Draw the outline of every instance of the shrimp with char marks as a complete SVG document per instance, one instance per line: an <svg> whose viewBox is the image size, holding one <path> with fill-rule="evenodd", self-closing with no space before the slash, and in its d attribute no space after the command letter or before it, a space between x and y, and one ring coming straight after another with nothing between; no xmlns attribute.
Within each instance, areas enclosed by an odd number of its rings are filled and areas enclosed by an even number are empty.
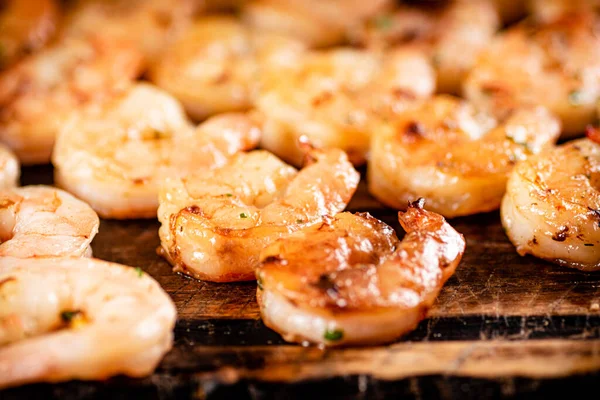
<svg viewBox="0 0 600 400"><path fill-rule="evenodd" d="M359 175L342 151L337 149L323 150L311 150L308 164L299 172L266 151L257 151L238 155L222 168L178 179L168 178L160 192L160 204L158 215L161 226L159 232L163 254L177 271L205 280L222 282L254 279L256 266L261 249L278 238L284 237L306 225L319 222L326 215L334 215L344 209L357 188Z"/></svg>
<svg viewBox="0 0 600 400"><path fill-rule="evenodd" d="M370 194L389 206L404 210L408 201L418 196L425 197L429 209L450 218L498 209L505 191L508 176L516 162L553 146L560 132L560 123L543 107L525 107L513 112L503 120L476 109L466 101L446 95L438 95L419 104L379 127L373 134L368 171L368 183Z"/></svg>
<svg viewBox="0 0 600 400"><path fill-rule="evenodd" d="M309 52L294 66L272 71L262 76L256 102L257 110L264 115L265 123L261 146L294 165L300 165L303 159L304 151L299 143L303 138L317 148L340 148L347 152L350 160L356 165L365 164L369 150L369 141L372 125L377 119L399 111L415 99L427 97L433 93L435 82L434 73L426 57L417 51L401 50L384 53L344 48L325 51Z"/></svg>
<svg viewBox="0 0 600 400"><path fill-rule="evenodd" d="M180 100L188 113L195 119L201 119L220 112L248 110L253 103L255 88L259 72L267 68L274 68L280 65L292 65L295 61L295 57L305 48L302 43L285 36L270 34L261 34L253 31L231 16L207 16L197 20L194 24L164 55L150 70L151 80Z"/></svg>
<svg viewBox="0 0 600 400"><path fill-rule="evenodd" d="M581 139L564 144L554 149L541 153L518 164L508 180L507 191L502 201L501 212L502 223L509 238L521 255L529 254L565 266L587 271L600 270L600 132L590 128L590 137L595 139Z"/></svg>
<svg viewBox="0 0 600 400"><path fill-rule="evenodd" d="M91 256L92 252L90 244L98 231L99 225L99 219L95 212L86 204L63 191L49 186L26 186L24 187L0 190L0 257L10 256L19 258L62 257L74 257Z"/></svg>
<svg viewBox="0 0 600 400"><path fill-rule="evenodd" d="M412 330L425 316L445 282L454 272L462 257L465 247L464 237L454 230L440 215L423 210L423 200L410 204L407 211L398 215L399 220L406 233L404 240L399 241L392 228L367 214L341 213L318 224L313 225L275 242L262 251L257 272L258 285L257 296L263 320L267 326L281 333L285 340L297 342L307 341L327 346L375 344L392 341Z"/></svg>
<svg viewBox="0 0 600 400"><path fill-rule="evenodd" d="M0 260L0 389L35 382L56 382L74 379L101 380L120 374L136 377L149 375L172 345L173 329L176 317L175 307L170 298L152 278L138 269L93 259L58 258L40 259L18 259L3 256Z"/></svg>
<svg viewBox="0 0 600 400"><path fill-rule="evenodd" d="M499 17L492 1L452 0L443 2L419 4L404 4L391 11L380 14L368 21L363 28L358 30L353 40L370 48L415 48L427 54L436 70L438 92L460 94L462 81L475 62L479 54L488 46L499 27Z"/></svg>
<svg viewBox="0 0 600 400"><path fill-rule="evenodd" d="M543 105L562 120L563 138L572 137L583 133L587 125L596 121L596 102L600 95L600 37L597 33L600 28L600 15L590 12L580 12L567 14L549 22L525 21L500 34L479 58L464 83L464 93L466 98L478 106L499 114L505 113L522 105Z"/></svg>
<svg viewBox="0 0 600 400"><path fill-rule="evenodd" d="M67 39L56 42L52 45L34 54L0 74L0 139L15 152L23 164L40 164L49 162L56 136L65 123L72 115L109 99L121 88L140 73L140 56L135 50L122 43L117 43L98 36L92 36L84 39Z"/></svg>
<svg viewBox="0 0 600 400"><path fill-rule="evenodd" d="M71 120L59 135L53 155L56 182L62 187L89 203L103 218L127 219L155 217L158 206L158 184L167 176L181 176L196 171L221 166L233 155L240 151L253 148L258 142L260 134L259 122L244 114L224 114L217 116L194 128L187 119L180 104L172 97L151 85L139 83L131 87L119 97L94 112L83 114Z"/></svg>

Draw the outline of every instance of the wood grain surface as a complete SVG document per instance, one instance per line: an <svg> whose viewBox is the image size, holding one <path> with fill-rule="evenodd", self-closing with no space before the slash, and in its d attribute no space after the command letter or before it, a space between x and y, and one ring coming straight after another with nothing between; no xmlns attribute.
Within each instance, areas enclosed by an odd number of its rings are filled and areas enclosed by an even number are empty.
<svg viewBox="0 0 600 400"><path fill-rule="evenodd" d="M32 385L0 392L0 399L43 398L118 398L122 397L167 398L350 398L363 399L396 397L419 398L546 398L595 388L600 376L600 274L585 273L560 267L529 257L519 257L502 230L497 212L450 221L467 238L467 252L455 275L448 282L426 320L412 333L388 346L328 350L287 344L261 323L255 299L256 284L252 283L217 284L197 281L173 273L169 265L155 253L159 243L157 221L102 221L99 233L92 245L96 257L142 268L156 279L174 299L179 313L175 334L175 345L153 376L137 380L119 377L103 382L72 382L55 385ZM368 195L362 182L361 187L349 207L350 211L368 211L400 231L395 211L384 208ZM22 183L52 183L50 167L25 168Z"/></svg>

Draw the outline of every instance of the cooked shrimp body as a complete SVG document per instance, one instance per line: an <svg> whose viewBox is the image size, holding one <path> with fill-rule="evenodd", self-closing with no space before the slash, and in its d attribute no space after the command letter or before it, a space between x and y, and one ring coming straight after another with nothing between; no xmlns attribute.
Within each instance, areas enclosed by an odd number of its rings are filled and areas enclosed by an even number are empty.
<svg viewBox="0 0 600 400"><path fill-rule="evenodd" d="M440 215L423 210L421 202L412 203L406 212L398 214L400 222L407 234L400 243L390 227L366 214L343 213L297 232L266 247L261 254L257 275L258 283L257 297L265 324L283 335L285 340L298 342L305 341L330 346L389 342L414 329L425 316L446 280L453 274L462 257L465 246L464 238L449 225Z"/></svg>
<svg viewBox="0 0 600 400"><path fill-rule="evenodd" d="M579 139L565 144L527 159L516 166L508 181L507 190L502 202L501 213L502 223L509 238L521 255L529 254L562 265L587 271L600 270L600 176L600 145L588 139Z"/></svg>
<svg viewBox="0 0 600 400"><path fill-rule="evenodd" d="M51 38L55 31L58 17L58 10L55 0L4 0L0 5L5 7L0 10L0 69L14 63L24 56L39 49Z"/></svg>
<svg viewBox="0 0 600 400"><path fill-rule="evenodd" d="M596 14L583 12L576 14L570 14L550 23L523 23L510 29L499 36L489 48L481 56L466 80L464 88L466 97L479 106L502 112L523 104L538 104L546 107L561 119L563 128L563 138L583 133L587 125L593 123L596 117L596 101L600 94L600 36L596 35L600 20Z"/></svg>
<svg viewBox="0 0 600 400"><path fill-rule="evenodd" d="M0 259L0 388L36 382L56 382L74 379L99 380L120 374L138 377L150 374L172 345L172 331L176 317L176 310L170 298L152 278L138 269L93 259L60 258L48 259L17 259L4 257Z"/></svg>
<svg viewBox="0 0 600 400"><path fill-rule="evenodd" d="M498 209L504 193L508 176L515 163L552 146L560 133L560 123L542 107L532 107L516 110L502 121L485 112L478 111L466 101L446 95L439 95L429 100L425 100L388 123L380 126L373 135L368 171L368 183L370 193L385 204L403 210L408 201L420 195L427 200L427 208L448 217L461 216Z"/></svg>
<svg viewBox="0 0 600 400"><path fill-rule="evenodd" d="M310 46L329 46L339 44L343 42L349 30L371 16L387 8L392 2L388 0L375 0L371 1L355 0L332 0L328 1L310 0L301 1L291 0L253 0L242 6L242 19L253 29L268 32L290 35L302 41Z"/></svg>
<svg viewBox="0 0 600 400"><path fill-rule="evenodd" d="M91 256L91 248L90 244L98 231L99 219L95 212L86 204L63 191L49 186L25 186L25 187L0 190L0 257L34 258L47 257L74 257Z"/></svg>
<svg viewBox="0 0 600 400"><path fill-rule="evenodd" d="M198 19L195 23L164 55L151 69L150 77L158 86L168 91L180 100L189 114L197 120L220 112L245 110L251 107L253 91L261 65L265 69L268 65L291 64L294 60L294 54L300 52L304 47L301 43L293 39L280 36L255 33L234 18L227 16L209 16Z"/></svg>
<svg viewBox="0 0 600 400"><path fill-rule="evenodd" d="M158 184L167 175L185 175L194 171L222 165L236 152L254 147L258 142L260 130L251 118L241 114L222 114L207 121L195 129L187 119L180 104L171 96L148 84L137 84L99 110L76 117L67 124L58 138L53 156L56 183L87 202L104 218L126 219L155 217L158 206Z"/></svg>
<svg viewBox="0 0 600 400"><path fill-rule="evenodd" d="M237 155L226 165L221 168L178 179L168 178L160 191L160 204L158 215L161 226L159 233L163 254L173 266L175 270L203 280L223 282L254 279L260 250L275 240L291 233L308 224L319 222L326 215L333 215L343 210L357 188L359 175L348 161L346 155L337 148L325 151L313 150L309 153L310 163L299 171L281 161L267 151L256 151Z"/></svg>
<svg viewBox="0 0 600 400"><path fill-rule="evenodd" d="M428 3L420 5L403 5L392 11L380 14L368 21L364 28L353 39L371 48L416 48L425 52L431 60L437 72L437 92L458 94L461 90L462 81L475 62L478 56L490 43L499 26L499 17L492 1L453 0L435 5Z"/></svg>
<svg viewBox="0 0 600 400"><path fill-rule="evenodd" d="M72 8L68 13L64 25L63 36L72 37L80 37L100 32L118 42L127 42L140 51L148 63L162 57L165 50L191 23L199 2L195 0L76 0Z"/></svg>
<svg viewBox="0 0 600 400"><path fill-rule="evenodd" d="M52 46L41 50L0 74L0 141L11 147L23 164L37 164L49 162L56 135L71 115L111 97L116 89L125 84L138 75L140 58L137 52L127 46L96 36L83 39L69 39L57 42Z"/></svg>
<svg viewBox="0 0 600 400"><path fill-rule="evenodd" d="M600 11L600 0L530 0L529 3L530 10L534 17L539 21L551 22L571 13L590 12L596 12Z"/></svg>
<svg viewBox="0 0 600 400"><path fill-rule="evenodd" d="M20 169L18 160L14 154L6 147L0 143L0 190L10 188L18 185L18 181L20 174Z"/></svg>
<svg viewBox="0 0 600 400"><path fill-rule="evenodd" d="M261 145L286 161L300 166L304 153L299 141L306 138L314 147L325 148L336 147L344 150L355 165L363 164L367 158L371 126L374 120L388 113L395 113L416 98L428 97L434 90L434 73L427 59L419 52L402 50L383 53L343 48L309 53L293 67L279 69L263 76L255 107L265 116L265 125Z"/></svg>

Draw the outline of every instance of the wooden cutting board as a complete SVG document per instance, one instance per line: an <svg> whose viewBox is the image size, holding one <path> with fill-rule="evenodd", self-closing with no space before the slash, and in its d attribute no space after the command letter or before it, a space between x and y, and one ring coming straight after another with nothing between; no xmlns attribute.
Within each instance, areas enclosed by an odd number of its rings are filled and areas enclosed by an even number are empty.
<svg viewBox="0 0 600 400"><path fill-rule="evenodd" d="M172 273L169 265L155 254L159 245L157 221L102 221L99 234L93 243L94 254L98 258L139 267L154 277L172 297L177 306L179 317L175 330L175 345L152 376L144 379L113 378L105 382L72 382L54 385L31 385L0 392L0 399L59 398L171 398L190 397L202 399L291 398L328 398L376 399L392 397L423 398L459 398L550 397L574 394L594 387L600 376L600 274L590 274L560 267L529 257L519 257L503 232L497 212L450 221L467 238L467 251L455 275L449 280L428 317L408 336L388 346L326 350L289 344L262 324L255 299L256 283L218 284L197 281ZM349 211L368 211L400 231L395 211L383 207L368 195L362 181L359 190L349 207ZM23 170L23 184L51 183L51 167L33 167Z"/></svg>

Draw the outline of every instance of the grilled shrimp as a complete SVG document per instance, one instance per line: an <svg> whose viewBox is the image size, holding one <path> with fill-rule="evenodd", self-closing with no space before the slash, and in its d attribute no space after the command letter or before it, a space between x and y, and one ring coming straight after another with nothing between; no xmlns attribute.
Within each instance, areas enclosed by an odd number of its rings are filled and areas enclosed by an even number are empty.
<svg viewBox="0 0 600 400"><path fill-rule="evenodd" d="M494 210L498 208L505 190L508 175L516 162L552 146L560 132L560 123L542 107L532 107L516 110L503 120L497 120L487 113L478 111L465 101L446 95L438 95L401 114L391 122L380 127L373 135L368 171L369 192L385 204L403 210L408 201L418 196L426 198L428 208L447 217L453 217Z"/></svg>
<svg viewBox="0 0 600 400"><path fill-rule="evenodd" d="M293 62L295 53L299 52L304 48L300 42L281 36L256 34L232 17L224 16L212 16L199 19L164 55L150 70L150 77L158 86L168 91L180 100L189 114L196 119L201 119L213 114L229 111L240 111L250 108L252 101L252 95L259 67L264 64L289 64Z"/></svg>
<svg viewBox="0 0 600 400"><path fill-rule="evenodd" d="M138 75L140 58L137 52L127 46L109 41L97 36L84 39L70 39L59 42L34 54L0 74L0 141L8 145L24 164L36 164L49 162L56 135L66 121L72 114L110 98L115 90Z"/></svg>
<svg viewBox="0 0 600 400"><path fill-rule="evenodd" d="M381 14L370 20L353 40L372 48L416 48L423 51L428 55L437 71L437 92L452 93L456 94L460 92L462 81L480 53L488 46L499 26L499 17L492 1L453 0L436 5L428 3L420 5L404 5L391 12Z"/></svg>
<svg viewBox="0 0 600 400"><path fill-rule="evenodd" d="M90 244L98 231L99 219L95 212L86 204L63 191L49 186L28 186L24 187L0 190L0 257L10 256L19 258L46 257L74 257L91 256L92 252Z"/></svg>
<svg viewBox="0 0 600 400"><path fill-rule="evenodd" d="M411 100L429 96L434 90L434 73L426 58L416 51L393 51L385 54L359 50L337 49L328 51L307 53L295 66L274 71L263 76L256 103L257 109L266 117L261 146L296 166L301 164L304 152L299 142L303 139L320 148L338 147L344 150L355 165L363 164L367 158L371 125L374 120L382 115L399 111Z"/></svg>
<svg viewBox="0 0 600 400"><path fill-rule="evenodd" d="M498 37L490 47L481 56L465 82L464 90L466 97L478 105L503 112L523 104L539 104L545 106L562 120L563 137L570 137L582 133L587 125L594 122L596 101L600 94L600 37L595 33L599 28L599 17L593 13L570 14L550 23L523 23L510 29Z"/></svg>
<svg viewBox="0 0 600 400"><path fill-rule="evenodd" d="M140 51L148 63L163 56L164 51L192 22L193 15L200 1L194 0L76 0L72 10L67 14L63 35L69 37L80 37L100 32L118 42L127 42Z"/></svg>
<svg viewBox="0 0 600 400"><path fill-rule="evenodd" d="M207 121L195 129L187 119L179 103L169 95L147 84L137 84L100 110L80 115L69 122L58 138L53 156L56 182L62 187L89 203L103 218L127 219L155 217L158 206L158 183L166 176L172 175L179 176L198 170L222 165L236 152L254 147L258 142L260 130L251 118L241 114L222 114Z"/></svg>
<svg viewBox="0 0 600 400"><path fill-rule="evenodd" d="M393 230L382 222L366 214L343 213L297 232L270 245L262 251L257 272L258 286L257 297L265 324L283 335L285 340L298 342L305 341L331 346L351 344L371 344L391 341L412 330L425 316L446 280L453 274L462 257L465 246L464 238L449 225L440 215L423 210L421 201L411 203L406 212L399 214L400 223L407 232L403 241L399 242Z"/></svg>
<svg viewBox="0 0 600 400"><path fill-rule="evenodd" d="M589 139L579 139L530 158L516 166L508 181L507 190L502 202L501 211L502 223L509 238L521 255L529 254L562 265L588 271L600 270L600 179L600 144Z"/></svg>
<svg viewBox="0 0 600 400"><path fill-rule="evenodd" d="M238 155L222 168L178 179L168 178L160 191L160 204L158 215L161 226L159 233L163 254L174 267L175 271L184 273L199 279L222 282L254 279L260 250L268 244L295 231L308 224L319 222L326 215L333 215L343 210L357 188L359 175L348 161L346 155L336 148L324 151L311 150L309 164L299 172L266 151L257 151Z"/></svg>
<svg viewBox="0 0 600 400"><path fill-rule="evenodd" d="M374 0L370 1L356 0L332 0L328 1L312 0L299 1L295 0L251 0L242 9L242 19L251 27L258 30L289 35L299 39L310 46L329 46L339 44L344 41L347 34L354 26L359 24L366 19L386 8L393 1L387 0Z"/></svg>
<svg viewBox="0 0 600 400"><path fill-rule="evenodd" d="M18 181L20 173L19 163L16 157L8 148L1 144L0 145L0 190L10 188L18 185Z"/></svg>
<svg viewBox="0 0 600 400"><path fill-rule="evenodd" d="M25 55L35 51L43 46L52 36L55 31L58 17L58 10L55 0L2 0L0 4L0 69L13 63Z"/></svg>
<svg viewBox="0 0 600 400"><path fill-rule="evenodd" d="M73 379L104 379L120 373L136 377L150 374L172 344L172 331L176 316L175 308L169 297L152 278L138 269L93 259L58 258L50 259L17 259L6 257L0 259L0 388L35 382L55 382Z"/></svg>
<svg viewBox="0 0 600 400"><path fill-rule="evenodd" d="M577 13L582 12L598 12L600 9L600 0L530 0L529 4L532 13L535 18L540 21L551 22L573 12Z"/></svg>

